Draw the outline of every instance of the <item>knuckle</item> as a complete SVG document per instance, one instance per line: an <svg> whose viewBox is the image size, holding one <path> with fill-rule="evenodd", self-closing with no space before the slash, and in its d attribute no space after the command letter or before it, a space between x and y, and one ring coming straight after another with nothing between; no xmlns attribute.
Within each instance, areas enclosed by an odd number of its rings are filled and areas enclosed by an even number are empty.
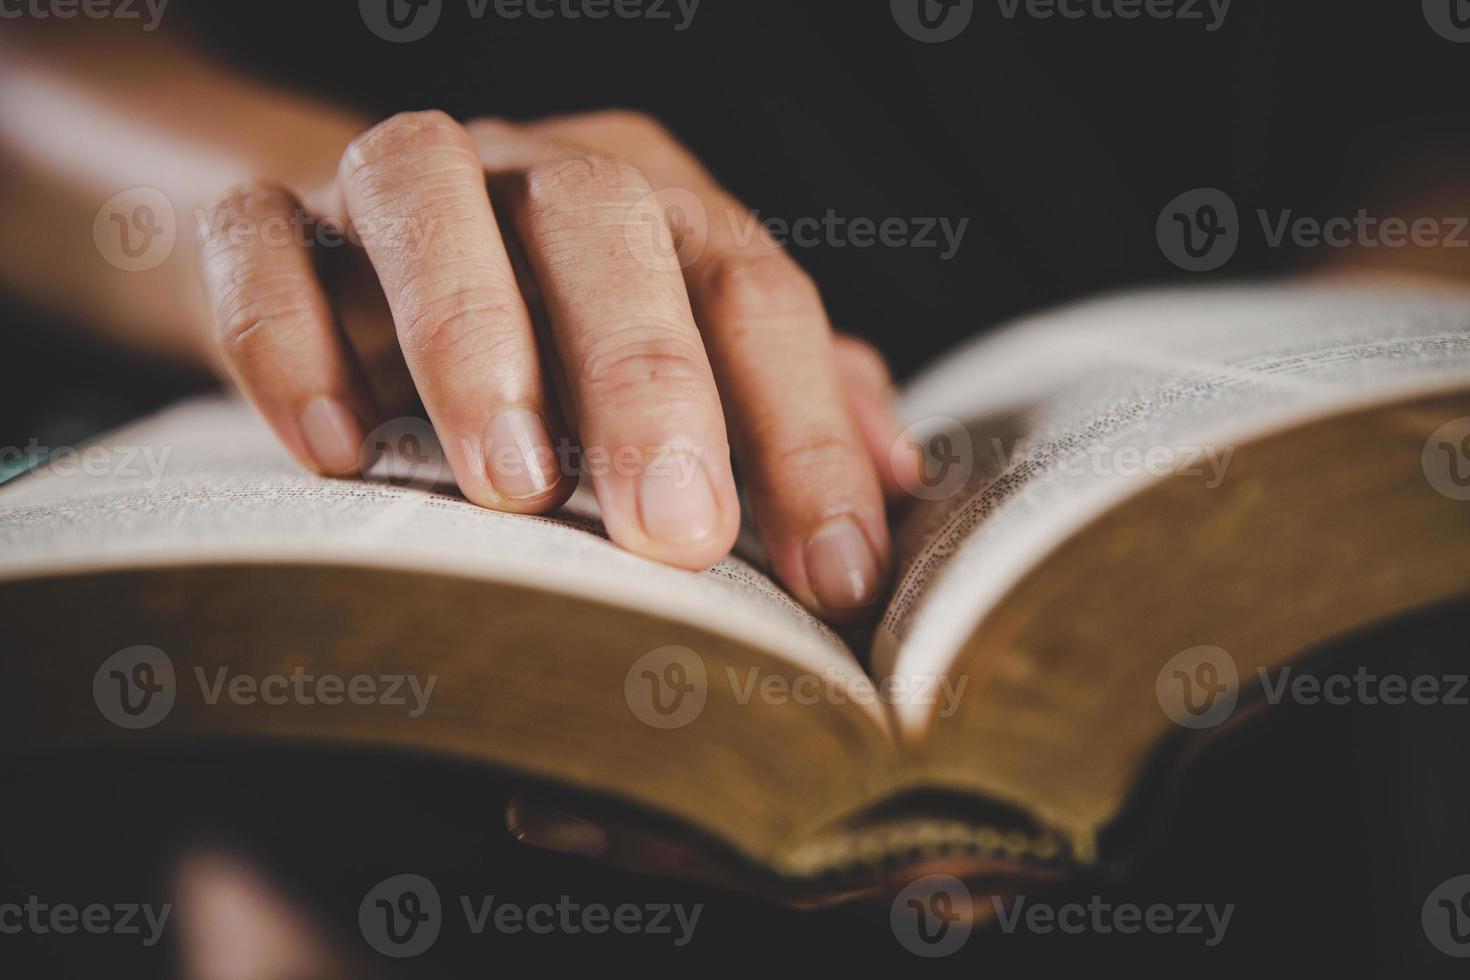
<svg viewBox="0 0 1470 980"><path fill-rule="evenodd" d="M207 210L208 214L221 216L227 218L269 215L294 209L294 201L288 191L277 185L263 181L254 181L232 187L217 198Z"/></svg>
<svg viewBox="0 0 1470 980"><path fill-rule="evenodd" d="M221 295L215 320L217 343L228 356L243 356L263 345L277 347L310 330L315 318L315 312L310 303L303 299L286 283L275 283L256 279L230 288Z"/></svg>
<svg viewBox="0 0 1470 980"><path fill-rule="evenodd" d="M866 340L847 334L840 334L834 338L840 356L874 382L886 385L891 384L891 374L885 358L877 348Z"/></svg>
<svg viewBox="0 0 1470 980"><path fill-rule="evenodd" d="M686 164L691 161L678 139L662 121L645 112L623 108L614 108L597 111L571 118L560 128L562 135L574 141L585 141L599 146L601 141L615 141L614 145L634 141L638 142L641 158L652 164Z"/></svg>
<svg viewBox="0 0 1470 980"><path fill-rule="evenodd" d="M257 181L231 187L204 209L200 232L206 247L219 248L229 247L237 242L236 232L257 222L290 214L298 208L295 200L286 189L267 182Z"/></svg>
<svg viewBox="0 0 1470 980"><path fill-rule="evenodd" d="M772 472L784 474L799 474L802 481L821 481L828 476L844 472L849 466L854 454L854 447L841 433L825 430L786 434L771 441L765 454L766 466Z"/></svg>
<svg viewBox="0 0 1470 980"><path fill-rule="evenodd" d="M527 169L524 179L525 196L529 207L537 213L556 213L636 200L652 192L652 187L642 173L633 166L615 158L593 153L584 153L536 163Z"/></svg>
<svg viewBox="0 0 1470 980"><path fill-rule="evenodd" d="M514 324L525 318L523 310L517 299L501 291L483 286L456 285L447 287L440 285L423 287L430 291L425 297L411 299L404 307L407 311L399 325L400 345L406 353L435 358L443 357L463 348L469 341L482 345L495 345L497 337L509 339L513 331L494 329L497 325Z"/></svg>
<svg viewBox="0 0 1470 980"><path fill-rule="evenodd" d="M386 161L428 151L464 148L466 138L463 130L453 118L439 110L401 112L375 125L354 139L343 155L343 169L346 174L361 174L381 167Z"/></svg>
<svg viewBox="0 0 1470 980"><path fill-rule="evenodd" d="M592 344L581 360L580 376L590 396L599 401L617 401L642 398L655 398L662 403L671 404L699 399L705 393L709 382L708 366L702 350L692 341L681 339L664 330L644 331L633 337L628 330L602 338Z"/></svg>
<svg viewBox="0 0 1470 980"><path fill-rule="evenodd" d="M774 251L751 252L736 249L714 259L702 277L703 284L720 312L735 319L791 313L808 313L821 310L820 296L814 282L796 263L783 253Z"/></svg>

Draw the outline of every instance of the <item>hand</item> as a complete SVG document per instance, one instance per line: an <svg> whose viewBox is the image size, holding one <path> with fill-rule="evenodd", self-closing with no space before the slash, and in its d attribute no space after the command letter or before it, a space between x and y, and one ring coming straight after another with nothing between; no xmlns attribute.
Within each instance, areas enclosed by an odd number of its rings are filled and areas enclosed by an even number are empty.
<svg viewBox="0 0 1470 980"><path fill-rule="evenodd" d="M355 138L339 162L335 183L297 196L282 186L261 181L225 195L204 218L202 260L219 346L229 370L287 447L307 466L332 477L357 473L364 434L400 396L377 366L404 362L463 494L478 505L520 513L543 513L563 503L577 482L557 449L578 440L611 539L632 551L685 568L707 568L727 553L739 530L739 506L729 450L733 442L770 563L788 590L829 620L856 619L880 597L890 558L884 492L899 486L889 453L898 432L888 412L890 382L881 358L866 344L833 336L814 283L774 242L742 231L745 210L657 123L632 113L610 112L519 125L491 119L461 125L439 111L396 115ZM364 250L315 255L307 243L253 232L304 218L314 227L345 228ZM698 228L670 228L670 213L707 217Z"/></svg>

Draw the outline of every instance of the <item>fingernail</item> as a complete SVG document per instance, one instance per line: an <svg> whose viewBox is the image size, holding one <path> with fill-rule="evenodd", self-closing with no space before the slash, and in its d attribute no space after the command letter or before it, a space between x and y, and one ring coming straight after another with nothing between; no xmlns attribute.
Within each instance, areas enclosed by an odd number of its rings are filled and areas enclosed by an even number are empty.
<svg viewBox="0 0 1470 980"><path fill-rule="evenodd" d="M841 517L827 523L808 539L805 548L805 562L808 581L817 600L825 608L835 610L853 609L868 605L877 597L881 576L878 561L866 536L856 522L850 517Z"/></svg>
<svg viewBox="0 0 1470 980"><path fill-rule="evenodd" d="M711 482L703 466L696 457L686 454L669 453L660 455L643 473L638 491L638 511L643 528L650 537L667 542L697 542L705 540L716 534L720 524L720 513Z"/></svg>
<svg viewBox="0 0 1470 980"><path fill-rule="evenodd" d="M359 472L359 455L364 438L360 423L351 411L337 399L327 396L320 396L306 405L298 415L298 424L308 451L323 471L337 476Z"/></svg>
<svg viewBox="0 0 1470 980"><path fill-rule="evenodd" d="M532 846L565 854L594 858L602 856L608 849L609 839L605 830L599 826L583 819L559 812L549 812L536 819L527 821L511 829L519 841Z"/></svg>
<svg viewBox="0 0 1470 980"><path fill-rule="evenodd" d="M504 498L513 500L537 497L549 491L557 482L552 444L546 426L537 413L524 409L510 409L497 414L486 427L485 438L487 474L496 492Z"/></svg>

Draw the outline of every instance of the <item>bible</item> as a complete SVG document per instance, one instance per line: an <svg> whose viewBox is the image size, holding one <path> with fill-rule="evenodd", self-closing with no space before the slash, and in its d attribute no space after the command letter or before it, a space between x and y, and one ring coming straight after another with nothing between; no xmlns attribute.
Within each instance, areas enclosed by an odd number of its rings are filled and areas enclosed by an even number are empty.
<svg viewBox="0 0 1470 980"><path fill-rule="evenodd" d="M1189 739L1214 736L1250 710L1260 668L1284 664L1345 633L1470 591L1470 298L1399 289L1245 283L1237 286L1125 292L1045 312L986 335L943 358L902 392L903 451L923 454L922 473L895 525L896 574L881 620L869 631L838 636L772 583L750 543L705 573L667 568L612 546L580 492L563 513L531 518L478 509L455 494L427 433L397 432L365 481L326 480L300 470L245 404L223 398L192 400L48 460L0 489L0 613L6 626L5 752L244 739L380 748L465 759L690 835L733 864L791 891L960 858L980 877L1064 876L1097 864Z"/></svg>

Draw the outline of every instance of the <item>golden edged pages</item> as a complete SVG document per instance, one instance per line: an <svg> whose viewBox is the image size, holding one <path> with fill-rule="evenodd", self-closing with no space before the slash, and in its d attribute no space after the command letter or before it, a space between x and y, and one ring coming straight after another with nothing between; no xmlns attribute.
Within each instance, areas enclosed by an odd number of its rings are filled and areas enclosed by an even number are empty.
<svg viewBox="0 0 1470 980"><path fill-rule="evenodd" d="M611 546L582 494L565 513L539 519L481 510L456 496L425 422L397 419L373 434L386 453L366 482L317 479L294 464L245 405L222 398L188 402L46 461L0 489L0 599L12 669L3 716L9 752L248 739L405 750L471 760L684 830L757 873L794 883L841 879L958 855L989 875L1063 874L1098 860L1098 839L1140 803L1159 754L1188 738L1217 733L1250 702L1259 674L1340 635L1470 590L1470 300L1405 291L1266 285L1126 293L1060 308L988 334L939 361L903 392L908 429L893 452L923 452L925 467L895 525L896 577L879 625L855 648L809 615L763 573L759 554L748 548L701 574L661 566Z"/></svg>

